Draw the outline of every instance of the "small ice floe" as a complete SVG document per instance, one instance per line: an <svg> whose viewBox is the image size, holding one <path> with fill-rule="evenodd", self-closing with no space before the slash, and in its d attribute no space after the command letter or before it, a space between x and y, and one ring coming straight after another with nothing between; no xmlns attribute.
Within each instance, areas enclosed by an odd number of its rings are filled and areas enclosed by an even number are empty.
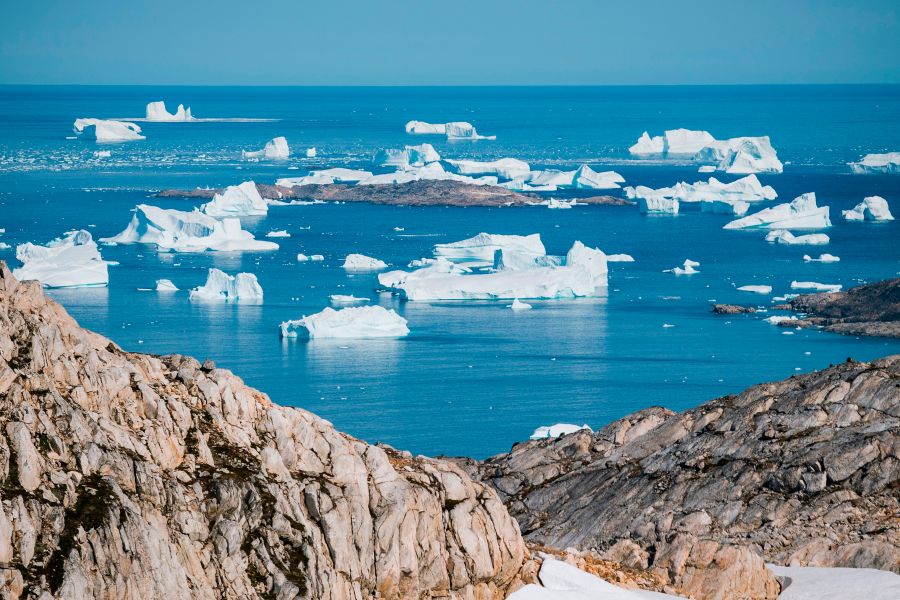
<svg viewBox="0 0 900 600"><path fill-rule="evenodd" d="M494 140L497 136L488 136L480 135L472 124L467 122L451 122L440 124L435 124L415 120L407 122L405 129L408 134L419 135L446 135L447 139L484 140Z"/></svg>
<svg viewBox="0 0 900 600"><path fill-rule="evenodd" d="M592 433L592 429L586 424L580 426L572 424L559 423L548 426L542 426L535 429L530 438L532 440L555 438L582 430L586 430Z"/></svg>
<svg viewBox="0 0 900 600"><path fill-rule="evenodd" d="M308 255L301 253L297 255L297 262L313 262L324 261L324 256L319 254L312 255Z"/></svg>
<svg viewBox="0 0 900 600"><path fill-rule="evenodd" d="M804 255L802 259L806 262L812 262L831 263L840 261L839 257L831 254L823 253L818 258L814 258L809 255Z"/></svg>
<svg viewBox="0 0 900 600"><path fill-rule="evenodd" d="M311 339L316 338L393 338L406 336L409 332L406 319L400 316L392 309L386 309L380 306L367 306L343 308L338 310L327 308L313 315L305 316L298 320L292 320L281 323L281 336L288 338L302 337Z"/></svg>
<svg viewBox="0 0 900 600"><path fill-rule="evenodd" d="M631 255L627 254L608 254L606 258L607 258L607 262L635 262L635 259Z"/></svg>
<svg viewBox="0 0 900 600"><path fill-rule="evenodd" d="M156 281L155 291L160 292L174 292L179 290L171 280L167 279L160 279Z"/></svg>
<svg viewBox="0 0 900 600"><path fill-rule="evenodd" d="M366 272L377 271L385 269L388 267L387 263L378 259L361 254L348 254L342 266L346 271Z"/></svg>
<svg viewBox="0 0 900 600"><path fill-rule="evenodd" d="M358 297L351 295L346 295L337 294L333 295L329 295L329 299L332 304L355 304L359 303L368 302L369 300L368 298Z"/></svg>
<svg viewBox="0 0 900 600"><path fill-rule="evenodd" d="M662 328L674 328L675 326L674 324L664 323L662 326Z"/></svg>
<svg viewBox="0 0 900 600"><path fill-rule="evenodd" d="M786 302L790 300L799 296L799 294L789 294L791 293L780 296L775 296L771 298L771 302Z"/></svg>
<svg viewBox="0 0 900 600"><path fill-rule="evenodd" d="M242 158L262 158L272 160L283 160L289 158L290 154L290 149L285 137L279 136L266 143L263 149L256 151L242 151Z"/></svg>
<svg viewBox="0 0 900 600"><path fill-rule="evenodd" d="M663 270L666 272L670 272L676 275L690 275L695 274L701 272L694 268L700 265L699 262L688 259L687 258L684 262L682 267L676 267L672 269Z"/></svg>
<svg viewBox="0 0 900 600"><path fill-rule="evenodd" d="M0 250L5 250L10 248L10 245L4 242L0 242Z"/></svg>
<svg viewBox="0 0 900 600"><path fill-rule="evenodd" d="M13 271L13 275L21 281L28 280L39 280L43 287L52 288L75 287L102 287L108 285L108 263L102 259L99 250L90 233L85 230L74 230L66 233L63 237L55 239L43 246L27 243L19 245L16 250L16 258L24 264Z"/></svg>
<svg viewBox="0 0 900 600"><path fill-rule="evenodd" d="M317 155L317 151L315 147L311 147L306 149L305 154L307 158L315 158Z"/></svg>
<svg viewBox="0 0 900 600"><path fill-rule="evenodd" d="M875 173L896 174L900 173L900 151L880 154L867 154L861 161L854 163L848 163L852 171L857 174L870 174Z"/></svg>
<svg viewBox="0 0 900 600"><path fill-rule="evenodd" d="M866 198L852 209L842 211L843 218L848 221L890 221L894 220L886 200L879 196L871 196Z"/></svg>
<svg viewBox="0 0 900 600"><path fill-rule="evenodd" d="M267 233L266 236L268 238L290 238L291 234L285 230L274 230Z"/></svg>
<svg viewBox="0 0 900 600"><path fill-rule="evenodd" d="M98 150L93 153L94 158L107 158L111 157L111 151L109 150Z"/></svg>
<svg viewBox="0 0 900 600"><path fill-rule="evenodd" d="M790 287L795 290L812 290L818 292L837 292L841 290L843 286L839 284L826 284L809 281L792 281Z"/></svg>
<svg viewBox="0 0 900 600"><path fill-rule="evenodd" d="M816 203L816 197L814 192L809 192L798 197L789 203L774 206L730 222L725 225L724 229L745 229L749 228L772 229L817 229L831 227L831 222L829 216L830 211L829 207L818 207Z"/></svg>
<svg viewBox="0 0 900 600"><path fill-rule="evenodd" d="M808 234L796 236L788 230L773 230L768 233L765 238L766 242L790 245L825 245L829 243L830 239L828 235L819 233L813 234Z"/></svg>
<svg viewBox="0 0 900 600"><path fill-rule="evenodd" d="M102 143L110 143L142 140L147 139L141 135L141 128L133 122L87 118L80 118L75 120L73 128L82 140L90 140Z"/></svg>
<svg viewBox="0 0 900 600"><path fill-rule="evenodd" d="M401 232L405 231L405 228L401 227L395 227L394 226L393 231L397 232Z"/></svg>
<svg viewBox="0 0 900 600"><path fill-rule="evenodd" d="M517 298L515 298L512 303L507 307L514 311L522 311L532 309L532 305L527 303L522 302Z"/></svg>
<svg viewBox="0 0 900 600"><path fill-rule="evenodd" d="M766 285L745 285L737 288L736 287L737 291L747 292L760 294L767 295L772 293L772 286Z"/></svg>
<svg viewBox="0 0 900 600"><path fill-rule="evenodd" d="M550 209L570 209L577 205L577 199L568 200L570 201L555 199L551 198L542 203Z"/></svg>
<svg viewBox="0 0 900 600"><path fill-rule="evenodd" d="M196 119L192 116L190 107L185 108L183 104L179 104L175 114L169 113L167 109L164 101L149 102L146 106L146 116L145 120L149 122L188 122Z"/></svg>
<svg viewBox="0 0 900 600"><path fill-rule="evenodd" d="M229 186L221 193L216 193L211 201L201 206L200 210L210 216L220 218L229 217L262 216L268 213L268 204L259 194L256 184L252 181L247 181L235 186Z"/></svg>
<svg viewBox="0 0 900 600"><path fill-rule="evenodd" d="M216 268L209 268L207 282L202 286L197 287L190 290L190 298L200 300L213 300L251 302L260 302L263 298L263 291L254 274L250 273L242 273L232 276Z"/></svg>
<svg viewBox="0 0 900 600"><path fill-rule="evenodd" d="M784 322L789 322L796 321L799 319L795 316L773 316L765 318L764 321L772 325L778 325Z"/></svg>

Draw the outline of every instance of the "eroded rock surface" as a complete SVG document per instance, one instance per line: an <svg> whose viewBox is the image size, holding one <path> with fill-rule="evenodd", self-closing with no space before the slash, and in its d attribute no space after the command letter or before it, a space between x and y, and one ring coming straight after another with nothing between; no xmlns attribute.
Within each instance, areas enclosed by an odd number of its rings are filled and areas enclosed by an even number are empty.
<svg viewBox="0 0 900 600"><path fill-rule="evenodd" d="M790 301L790 308L795 311L807 313L803 320L809 326L823 326L828 331L845 334L900 338L900 278L897 278L851 288L845 292L811 294L798 296Z"/></svg>

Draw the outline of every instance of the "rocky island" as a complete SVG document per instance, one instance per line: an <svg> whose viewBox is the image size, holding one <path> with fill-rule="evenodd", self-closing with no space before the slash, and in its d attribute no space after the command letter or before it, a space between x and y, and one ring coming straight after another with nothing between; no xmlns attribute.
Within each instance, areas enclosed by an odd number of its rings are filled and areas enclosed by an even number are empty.
<svg viewBox="0 0 900 600"><path fill-rule="evenodd" d="M900 277L879 282L858 286L843 292L835 292L801 295L791 300L788 306L793 311L804 313L799 322L791 324L803 326L822 326L827 331L851 335L862 335L883 337L900 338Z"/></svg>

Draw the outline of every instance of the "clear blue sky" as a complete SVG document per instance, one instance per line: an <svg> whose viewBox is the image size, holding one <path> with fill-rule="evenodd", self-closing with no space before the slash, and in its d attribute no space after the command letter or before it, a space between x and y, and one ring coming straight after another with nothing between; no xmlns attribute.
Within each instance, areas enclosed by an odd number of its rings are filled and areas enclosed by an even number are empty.
<svg viewBox="0 0 900 600"><path fill-rule="evenodd" d="M301 85L614 84L813 83L900 82L900 0L693 0L514 0L315 0L219 0L215 2L183 0L4 0L0 30L0 83Z"/></svg>

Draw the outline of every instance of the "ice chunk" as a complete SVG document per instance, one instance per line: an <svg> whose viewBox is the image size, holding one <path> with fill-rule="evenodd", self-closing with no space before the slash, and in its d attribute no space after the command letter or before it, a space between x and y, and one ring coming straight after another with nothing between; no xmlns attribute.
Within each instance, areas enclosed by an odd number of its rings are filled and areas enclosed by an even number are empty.
<svg viewBox="0 0 900 600"><path fill-rule="evenodd" d="M804 255L802 259L806 262L812 262L831 263L840 261L839 257L828 253L824 253L819 256L819 258L814 258L809 255Z"/></svg>
<svg viewBox="0 0 900 600"><path fill-rule="evenodd" d="M900 575L888 571L867 568L815 567L784 567L771 564L765 565L783 582L779 600L895 600L900 597Z"/></svg>
<svg viewBox="0 0 900 600"><path fill-rule="evenodd" d="M608 286L608 269L607 258L604 252L597 248L592 248L585 246L581 241L575 241L573 245L567 254L564 263L566 267L582 266L588 270L593 277L593 282L595 287Z"/></svg>
<svg viewBox="0 0 900 600"><path fill-rule="evenodd" d="M627 196L633 199L639 197L665 197L674 198L684 202L721 201L731 202L735 201L752 202L777 199L777 192L770 186L763 186L755 175L749 175L729 183L724 183L713 177L706 181L698 181L692 184L680 182L671 187L654 189L643 186L625 188Z"/></svg>
<svg viewBox="0 0 900 600"><path fill-rule="evenodd" d="M210 216L219 218L228 217L259 216L266 215L268 211L268 205L260 195L255 183L251 180L236 186L229 186L221 193L215 194L211 202L201 205L201 211Z"/></svg>
<svg viewBox="0 0 900 600"><path fill-rule="evenodd" d="M441 277L451 274L459 275L470 272L470 269L456 264L443 257L435 259L422 259L410 262L410 267L422 267L412 271L394 270L378 274L378 283L386 288L396 288L401 284L410 279Z"/></svg>
<svg viewBox="0 0 900 600"><path fill-rule="evenodd" d="M296 320L286 321L281 324L281 333L283 337L326 338L372 338L403 337L409 334L407 321L393 310L389 310L379 306L368 306L364 307L351 307L338 310L326 308L321 312Z"/></svg>
<svg viewBox="0 0 900 600"><path fill-rule="evenodd" d="M433 124L421 121L417 121L413 120L408 122L405 127L406 132L409 134L434 134L445 135L447 132L446 124Z"/></svg>
<svg viewBox="0 0 900 600"><path fill-rule="evenodd" d="M726 214L738 217L744 216L748 212L750 204L748 202L740 200L723 200L705 200L701 201L701 212L707 213Z"/></svg>
<svg viewBox="0 0 900 600"><path fill-rule="evenodd" d="M859 174L868 174L877 173L896 174L900 173L900 151L880 154L867 154L863 159L858 162L849 164L853 172Z"/></svg>
<svg viewBox="0 0 900 600"><path fill-rule="evenodd" d="M652 196L650 197L642 197L638 198L638 203L640 212L648 214L669 214L674 215L679 213L679 200L660 196Z"/></svg>
<svg viewBox="0 0 900 600"><path fill-rule="evenodd" d="M447 275L429 278L410 278L394 287L402 297L411 301L456 300L488 300L526 298L569 298L594 296L596 288L593 275L584 267L561 267L539 267L525 270L466 275Z"/></svg>
<svg viewBox="0 0 900 600"><path fill-rule="evenodd" d="M483 162L468 160L450 160L446 161L458 174L465 175L495 175L504 179L513 179L520 177L527 176L530 172L530 166L526 163L517 159L511 158L504 158L493 161Z"/></svg>
<svg viewBox="0 0 900 600"><path fill-rule="evenodd" d="M254 274L250 273L238 273L235 277L215 268L209 268L206 284L190 290L190 298L200 300L216 300L250 302L260 302L263 298L263 291Z"/></svg>
<svg viewBox="0 0 900 600"><path fill-rule="evenodd" d="M107 158L111 157L111 151L109 150L98 150L93 153L96 158Z"/></svg>
<svg viewBox="0 0 900 600"><path fill-rule="evenodd" d="M362 272L383 270L388 267L387 263L375 258L369 257L362 254L354 254L347 255L342 266L345 270Z"/></svg>
<svg viewBox="0 0 900 600"><path fill-rule="evenodd" d="M440 161L440 156L431 144L423 144L414 146L408 145L402 150L396 149L383 149L378 151L372 161L382 166L394 166L402 168L406 168L412 166L423 166L430 163Z"/></svg>
<svg viewBox="0 0 900 600"><path fill-rule="evenodd" d="M141 128L134 123L130 122L89 118L80 118L75 120L73 127L75 132L79 134L81 139L92 140L102 143L133 141L147 139L141 134Z"/></svg>
<svg viewBox="0 0 900 600"><path fill-rule="evenodd" d="M472 124L467 122L450 122L445 125L447 139L492 140L496 139L496 136L490 136L480 135Z"/></svg>
<svg viewBox="0 0 900 600"><path fill-rule="evenodd" d="M278 159L287 159L290 154L290 150L286 138L281 135L267 142L262 150L254 151L242 151L242 158L253 158Z"/></svg>
<svg viewBox="0 0 900 600"><path fill-rule="evenodd" d="M156 281L156 285L155 290L159 292L174 292L179 290L172 281L168 279L160 279Z"/></svg>
<svg viewBox="0 0 900 600"><path fill-rule="evenodd" d="M817 207L815 193L809 192L798 197L788 204L780 204L730 222L723 227L727 229L762 228L771 229L816 229L830 227L829 207Z"/></svg>
<svg viewBox="0 0 900 600"><path fill-rule="evenodd" d="M418 179L415 174L410 173L403 171L396 171L398 172L384 174L374 175L372 177L359 181L356 185L393 185L407 183Z"/></svg>
<svg viewBox="0 0 900 600"><path fill-rule="evenodd" d="M677 275L690 275L695 274L700 272L694 268L700 265L699 262L688 259L687 258L684 262L682 267L676 267L672 269L665 270L664 272L671 272Z"/></svg>
<svg viewBox="0 0 900 600"><path fill-rule="evenodd" d="M701 173L708 173L715 172L717 168L713 165L703 165L698 168L698 172Z"/></svg>
<svg viewBox="0 0 900 600"><path fill-rule="evenodd" d="M541 203L551 209L570 209L577 205L577 200L573 199L569 201L551 198Z"/></svg>
<svg viewBox="0 0 900 600"><path fill-rule="evenodd" d="M572 424L560 423L549 426L543 426L536 428L530 438L532 440L554 438L584 430L592 433L592 429L586 424L580 426Z"/></svg>
<svg viewBox="0 0 900 600"><path fill-rule="evenodd" d="M666 155L670 158L676 157L692 157L705 147L716 141L714 137L707 131L698 131L685 129L665 130L664 141Z"/></svg>
<svg viewBox="0 0 900 600"><path fill-rule="evenodd" d="M629 153L638 156L660 156L664 154L665 150L665 139L661 136L657 136L651 137L646 130L634 145L629 148Z"/></svg>
<svg viewBox="0 0 900 600"><path fill-rule="evenodd" d="M522 311L531 309L533 305L526 303L522 302L517 298L515 298L512 303L507 307L514 311Z"/></svg>
<svg viewBox="0 0 900 600"><path fill-rule="evenodd" d="M764 321L770 324L774 325L778 325L783 322L797 321L799 319L795 316L782 316L772 316L764 319Z"/></svg>
<svg viewBox="0 0 900 600"><path fill-rule="evenodd" d="M790 287L794 290L813 290L817 292L836 292L842 290L842 285L838 284L825 284L809 281L792 281Z"/></svg>
<svg viewBox="0 0 900 600"><path fill-rule="evenodd" d="M105 243L120 244L143 243L156 245L158 249L165 251L190 252L201 252L206 250L225 251L255 251L276 250L279 246L273 242L256 240L252 233L242 229L239 218L217 219L197 211L188 212L142 204L136 207L131 221L124 231L113 237L100 239Z"/></svg>
<svg viewBox="0 0 900 600"><path fill-rule="evenodd" d="M358 170L343 168L331 168L322 170L310 171L309 175L315 177L325 177L330 178L336 183L354 183L372 177L372 173L368 171Z"/></svg>
<svg viewBox="0 0 900 600"><path fill-rule="evenodd" d="M317 155L317 151L315 147L306 148L305 155L308 158L315 158Z"/></svg>
<svg viewBox="0 0 900 600"><path fill-rule="evenodd" d="M189 106L186 110L183 104L179 104L176 113L172 114L168 112L164 101L149 102L146 106L146 120L153 122L185 122L194 120Z"/></svg>
<svg viewBox="0 0 900 600"><path fill-rule="evenodd" d="M614 171L596 172L586 165L582 165L575 172L572 182L572 187L580 189L614 189L621 188L619 184L625 181L623 177Z"/></svg>
<svg viewBox="0 0 900 600"><path fill-rule="evenodd" d="M267 233L266 236L268 238L290 238L291 234L285 230L274 230Z"/></svg>
<svg viewBox="0 0 900 600"><path fill-rule="evenodd" d="M329 295L329 299L332 304L351 304L367 302L370 300L368 298L356 297L352 295L344 295L337 294L333 295Z"/></svg>
<svg viewBox="0 0 900 600"><path fill-rule="evenodd" d="M515 235L504 235L484 233L480 233L474 237L456 242L434 245L434 253L435 257L444 257L455 262L481 262L487 264L493 264L497 250L502 250L506 256L516 254L536 257L546 255L546 251L538 233L525 236Z"/></svg>
<svg viewBox="0 0 900 600"><path fill-rule="evenodd" d="M716 140L709 132L681 129L665 131L664 136L651 137L645 131L634 146L629 148L629 153L640 158L652 157L672 159L686 159L693 162L716 163L715 167L702 170L701 172L720 170L735 174L745 174L765 172L781 173L784 168L767 136L751 137L738 137L725 140Z"/></svg>
<svg viewBox="0 0 900 600"><path fill-rule="evenodd" d="M737 291L747 292L761 294L766 295L772 293L772 286L766 285L746 285L737 288L736 287Z"/></svg>
<svg viewBox="0 0 900 600"><path fill-rule="evenodd" d="M607 262L635 262L635 259L631 255L627 254L608 254L607 257Z"/></svg>
<svg viewBox="0 0 900 600"><path fill-rule="evenodd" d="M39 280L44 287L51 288L76 287L101 287L109 284L107 262L103 261L97 246L89 232L85 230L74 230L66 233L63 237L55 239L44 246L27 243L19 245L16 250L16 258L24 264L12 272L18 280Z"/></svg>
<svg viewBox="0 0 900 600"><path fill-rule="evenodd" d="M324 256L317 254L309 256L301 253L297 255L297 262L315 262L324 261Z"/></svg>
<svg viewBox="0 0 900 600"><path fill-rule="evenodd" d="M824 245L830 242L829 236L825 234L809 234L796 236L787 230L773 230L768 233L765 238L767 242L791 245Z"/></svg>
<svg viewBox="0 0 900 600"><path fill-rule="evenodd" d="M887 201L883 198L879 196L867 197L852 209L842 211L842 215L845 220L852 221L890 221L894 219L890 211Z"/></svg>

